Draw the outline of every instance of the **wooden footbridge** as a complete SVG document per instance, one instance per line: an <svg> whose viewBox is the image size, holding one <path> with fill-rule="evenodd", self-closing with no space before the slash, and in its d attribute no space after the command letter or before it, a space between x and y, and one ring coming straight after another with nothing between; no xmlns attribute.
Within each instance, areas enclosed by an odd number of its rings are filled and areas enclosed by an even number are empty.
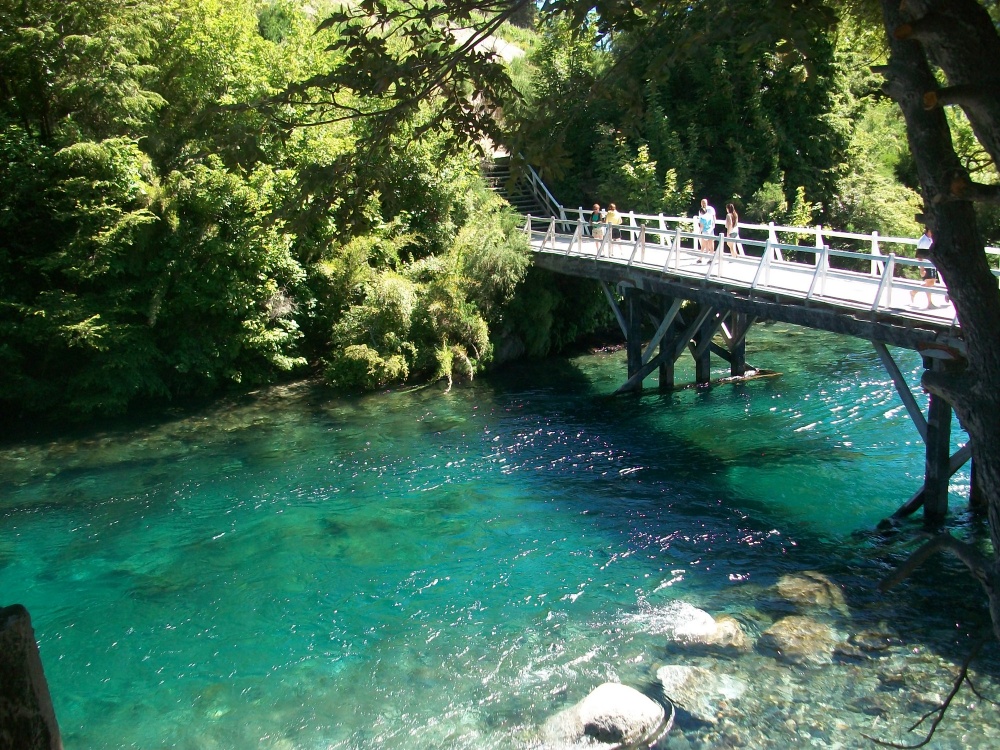
<svg viewBox="0 0 1000 750"><path fill-rule="evenodd" d="M924 288L915 271L930 264L910 257L917 240L807 228L740 223L738 239L698 233L691 218L627 214L620 229L597 240L589 232L589 213L561 208L532 171L533 188L550 213L548 217L525 216L524 228L535 256L534 263L553 272L598 280L625 336L629 376L618 392L641 391L644 379L656 372L661 390L675 388L675 363L688 350L694 358L696 384L710 383L712 354L728 362L732 379L757 373L745 360L745 342L754 322L779 321L869 340L877 352L926 447L925 483L893 516L898 519L923 507L926 526L939 526L947 516L949 479L971 456L969 444L950 455L952 410L948 403L931 393L925 415L888 348L892 346L919 351L926 369L939 370L963 367L965 344L945 287Z"/></svg>

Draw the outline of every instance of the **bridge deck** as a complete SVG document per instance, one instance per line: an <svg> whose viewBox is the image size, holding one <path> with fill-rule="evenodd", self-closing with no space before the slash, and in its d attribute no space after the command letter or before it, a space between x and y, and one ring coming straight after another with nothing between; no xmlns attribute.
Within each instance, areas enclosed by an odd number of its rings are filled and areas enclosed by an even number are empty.
<svg viewBox="0 0 1000 750"><path fill-rule="evenodd" d="M532 249L538 254L539 265L580 276L623 282L636 277L663 279L675 291L688 286L693 300L699 291L725 292L741 300L768 299L780 305L834 312L851 319L877 323L881 326L912 331L914 336L878 336L862 325L858 330L836 330L915 349L920 342L940 341L962 350L961 335L955 313L941 282L929 290L918 281L897 276L900 267L930 265L918 260L750 240L741 240L735 254L729 254L727 244L714 237L716 252L707 254L695 248L702 237L694 233L628 230L635 238L597 240L582 235L579 225L571 222L561 228L574 229L573 233L560 232L554 221L539 222L534 219L527 228ZM873 267L875 273L843 268L847 264ZM925 291L930 291L932 305L928 307ZM911 291L917 291L915 303L911 301ZM832 329L825 323L814 327ZM759 317L779 317L770 313Z"/></svg>

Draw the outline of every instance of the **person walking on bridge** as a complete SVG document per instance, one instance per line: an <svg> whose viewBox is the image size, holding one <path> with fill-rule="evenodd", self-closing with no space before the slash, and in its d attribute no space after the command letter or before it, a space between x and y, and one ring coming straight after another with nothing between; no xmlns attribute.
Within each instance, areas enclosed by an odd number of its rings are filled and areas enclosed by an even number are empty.
<svg viewBox="0 0 1000 750"><path fill-rule="evenodd" d="M936 284L938 277L938 271L932 266L920 267L920 273L924 289L927 299L927 308L931 308L935 307L932 300L931 290ZM928 256L928 251L931 247L933 243L933 232L929 227L924 229L924 234L918 239L915 256L919 259L926 259ZM913 304L918 291L916 290L910 290L911 304Z"/></svg>
<svg viewBox="0 0 1000 750"><path fill-rule="evenodd" d="M738 227L739 217L735 208L734 204L730 203L725 207L727 211L725 225L727 238L739 239L739 234ZM731 255L736 255L738 247L742 254L742 248L736 241L727 241L726 244Z"/></svg>
<svg viewBox="0 0 1000 750"><path fill-rule="evenodd" d="M605 219L607 225L611 232L612 247L620 236L620 231L618 227L622 224L622 220L621 216L618 212L614 203L609 203L608 210Z"/></svg>
<svg viewBox="0 0 1000 750"><path fill-rule="evenodd" d="M597 246L599 247L604 237L605 232L604 219L604 213L601 209L599 204L595 202L589 220L589 225L591 234L594 239Z"/></svg>
<svg viewBox="0 0 1000 750"><path fill-rule="evenodd" d="M714 254L715 248L714 240L710 238L714 230L717 218L716 211L708 202L706 198L701 199L701 206L698 217L699 229L699 234L704 235L700 240L701 251Z"/></svg>

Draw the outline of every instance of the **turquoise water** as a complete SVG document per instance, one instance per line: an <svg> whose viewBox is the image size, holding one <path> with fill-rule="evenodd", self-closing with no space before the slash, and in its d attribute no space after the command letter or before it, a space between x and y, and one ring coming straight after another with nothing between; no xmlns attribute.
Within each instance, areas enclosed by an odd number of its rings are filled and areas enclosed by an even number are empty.
<svg viewBox="0 0 1000 750"><path fill-rule="evenodd" d="M607 353L521 366L446 393L437 387L352 399L335 398L309 384L278 388L151 426L52 442L6 446L0 454L0 604L23 603L30 611L67 748L540 748L538 730L546 719L608 679L651 691L652 673L672 653L651 625L658 607L680 599L717 614L731 612L754 633L776 606L769 589L783 573L820 569L843 587L853 613L848 629L882 624L899 634L891 668L899 671L915 659L938 679L923 691L948 691L946 665L961 661L972 634L987 620L982 598L955 563L942 558L925 580L880 597L874 586L913 546L867 533L911 495L922 479L923 446L875 352L866 343L780 325L753 330L747 359L783 374L777 378L637 397L606 397L624 378L624 355ZM786 711L767 701L733 715L733 733L774 722L771 746L802 746L803 706L834 706L849 728L814 725L808 735L813 746L853 746L874 716L852 663L823 670L773 666L758 653L725 661L749 677L767 669L797 685ZM716 747L718 729L681 717L662 747ZM976 722L988 723L966 700L940 746L977 746ZM962 534L968 473L952 478L952 506ZM919 358L901 350L896 357L915 385L921 372ZM677 381L693 377L682 365Z"/></svg>

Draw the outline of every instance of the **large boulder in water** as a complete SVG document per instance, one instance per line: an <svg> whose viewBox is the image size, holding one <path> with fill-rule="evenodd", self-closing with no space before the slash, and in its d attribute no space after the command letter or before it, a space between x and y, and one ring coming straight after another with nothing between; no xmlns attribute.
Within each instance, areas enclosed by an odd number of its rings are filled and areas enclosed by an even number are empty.
<svg viewBox="0 0 1000 750"><path fill-rule="evenodd" d="M685 645L724 648L746 651L750 649L750 641L737 620L725 615L717 619L707 612L682 601L675 601L666 605L633 616L630 620L640 623L644 632L656 635L661 635L674 642Z"/></svg>
<svg viewBox="0 0 1000 750"><path fill-rule="evenodd" d="M832 628L828 625L808 617L800 616L789 616L779 620L764 632L758 642L758 649L791 663L819 665L831 663L834 649L838 643L838 639Z"/></svg>
<svg viewBox="0 0 1000 750"><path fill-rule="evenodd" d="M739 678L725 674L719 674L709 669L679 665L666 665L657 670L657 678L660 682L665 696L676 706L686 711L699 720L715 724L723 704L739 699L747 690L747 683Z"/></svg>
<svg viewBox="0 0 1000 750"><path fill-rule="evenodd" d="M546 739L557 744L577 744L588 738L604 743L633 744L651 735L664 732L665 715L664 707L633 688L617 683L603 683L579 703L551 718L543 730Z"/></svg>
<svg viewBox="0 0 1000 750"><path fill-rule="evenodd" d="M816 571L805 571L801 573L786 575L781 577L775 587L778 594L781 598L801 608L815 608L829 610L833 609L845 615L850 614L842 591L829 577Z"/></svg>
<svg viewBox="0 0 1000 750"><path fill-rule="evenodd" d="M690 637L684 641L690 644L701 645L724 649L731 649L744 652L751 649L751 641L738 620L727 615L714 618L715 628L711 632L695 637Z"/></svg>

